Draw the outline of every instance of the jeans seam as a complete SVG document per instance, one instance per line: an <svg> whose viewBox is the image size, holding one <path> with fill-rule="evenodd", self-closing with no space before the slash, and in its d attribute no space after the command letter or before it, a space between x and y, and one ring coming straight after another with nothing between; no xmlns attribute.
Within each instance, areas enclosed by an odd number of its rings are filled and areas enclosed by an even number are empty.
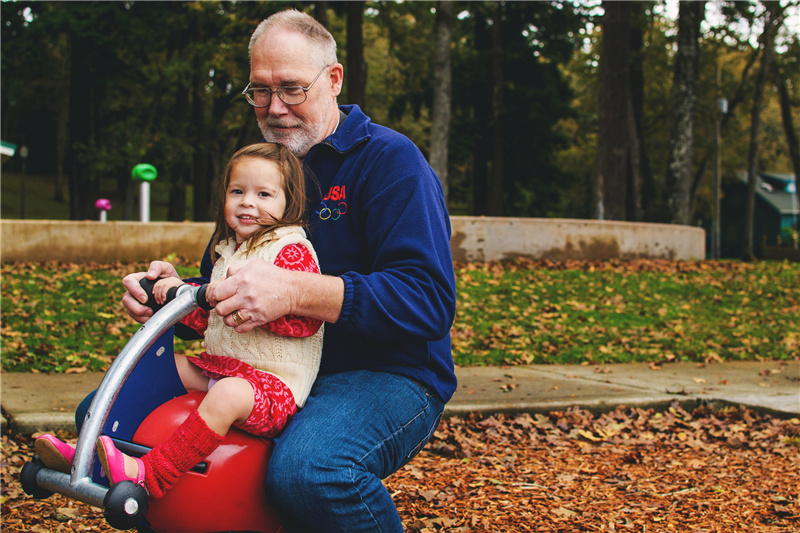
<svg viewBox="0 0 800 533"><path fill-rule="evenodd" d="M377 518L373 513L371 507L366 503L360 490L358 486L355 481L355 470L352 466L349 473L351 477L349 482L359 496L359 500L362 507L367 510L372 520L373 524L379 529L376 530L382 533L383 529L380 522ZM359 464L363 464L363 461L359 463Z"/></svg>
<svg viewBox="0 0 800 533"><path fill-rule="evenodd" d="M430 398L425 393L425 405L418 413L400 428L384 439L361 457L358 462L358 464L364 472L370 472L365 466L365 459L378 450L402 432L418 419L430 410ZM351 484L357 492L362 506L367 509L374 523L378 527L378 531L383 531L381 525L373 513L369 505L367 505L359 488L355 481L355 468L350 467ZM409 462L409 453L401 463L397 470ZM413 449L416 450L418 446Z"/></svg>

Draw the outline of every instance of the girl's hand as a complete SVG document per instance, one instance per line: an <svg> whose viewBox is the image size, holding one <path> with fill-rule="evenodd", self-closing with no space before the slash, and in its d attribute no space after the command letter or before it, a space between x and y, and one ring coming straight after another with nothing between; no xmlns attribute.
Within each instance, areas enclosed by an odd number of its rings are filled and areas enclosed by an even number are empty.
<svg viewBox="0 0 800 533"><path fill-rule="evenodd" d="M144 323L153 315L153 311L148 307L144 305L147 301L147 295L138 282L145 277L151 280L170 277L180 279L174 267L169 263L161 261L155 261L150 264L147 272L140 272L128 275L124 277L122 282L126 291L122 299L122 303L131 317L139 323Z"/></svg>
<svg viewBox="0 0 800 533"><path fill-rule="evenodd" d="M169 289L185 284L180 279L171 277L169 278L164 278L156 282L153 288L153 292L156 303L163 305L166 301Z"/></svg>
<svg viewBox="0 0 800 533"><path fill-rule="evenodd" d="M208 303L213 307L217 306L218 300L216 294L216 290L221 280L217 280L209 283L206 287L205 297Z"/></svg>

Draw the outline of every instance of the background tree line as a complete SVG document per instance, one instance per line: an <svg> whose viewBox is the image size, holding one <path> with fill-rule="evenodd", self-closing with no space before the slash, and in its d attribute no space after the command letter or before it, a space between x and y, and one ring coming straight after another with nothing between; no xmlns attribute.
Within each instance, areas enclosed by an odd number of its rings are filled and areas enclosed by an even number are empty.
<svg viewBox="0 0 800 533"><path fill-rule="evenodd" d="M339 103L359 103L373 119L407 134L424 151L444 182L452 214L590 218L694 224L707 220L711 212L711 176L715 158L714 132L720 127L723 180L740 170L798 173L800 162L796 125L800 117L800 40L791 17L798 9L797 0L777 2L681 2L669 17L665 2L363 2L2 2L2 138L31 148L27 171L55 175L55 196L69 202L71 219L94 218L94 200L103 194L125 199L124 218L134 218L136 191L129 170L139 162L153 163L169 187L169 220L209 220L212 185L227 158L237 147L261 139L251 109L240 93L248 81L247 39L257 23L274 11L292 6L309 12L328 27L338 41L346 84ZM727 113L718 112L721 97L728 99Z"/></svg>

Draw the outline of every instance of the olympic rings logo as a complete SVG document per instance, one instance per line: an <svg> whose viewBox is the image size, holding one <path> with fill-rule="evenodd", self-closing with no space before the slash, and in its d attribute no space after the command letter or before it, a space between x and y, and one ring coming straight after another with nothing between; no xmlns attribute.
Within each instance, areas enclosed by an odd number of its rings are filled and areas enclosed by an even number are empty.
<svg viewBox="0 0 800 533"><path fill-rule="evenodd" d="M321 220L338 220L343 215L347 213L348 207L345 202L340 202L329 207L323 200L320 205L320 210L314 212L319 215Z"/></svg>

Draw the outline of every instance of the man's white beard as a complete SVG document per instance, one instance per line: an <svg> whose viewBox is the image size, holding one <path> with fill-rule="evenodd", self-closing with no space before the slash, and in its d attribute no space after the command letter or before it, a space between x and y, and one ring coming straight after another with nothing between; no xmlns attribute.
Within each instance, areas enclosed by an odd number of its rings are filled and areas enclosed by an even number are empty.
<svg viewBox="0 0 800 533"><path fill-rule="evenodd" d="M264 138L268 142L272 142L284 145L298 158L303 159L308 153L313 145L316 144L316 139L323 124L317 124L310 128L305 127L302 123L299 127L292 128L287 135L276 135L268 124L268 119L258 119L258 124Z"/></svg>

